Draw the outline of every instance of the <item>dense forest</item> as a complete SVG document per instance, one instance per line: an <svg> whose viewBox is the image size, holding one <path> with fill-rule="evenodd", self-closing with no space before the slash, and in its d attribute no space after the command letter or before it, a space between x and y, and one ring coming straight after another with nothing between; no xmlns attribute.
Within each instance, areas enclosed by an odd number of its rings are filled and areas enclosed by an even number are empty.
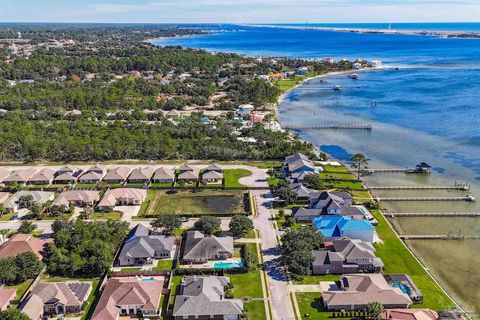
<svg viewBox="0 0 480 320"><path fill-rule="evenodd" d="M207 107L219 110L232 110L240 104L251 103L260 109L275 102L280 92L279 88L258 76L274 72L290 70L302 65L306 61L281 59L260 61L232 54L212 54L205 51L172 47L156 47L145 41L154 37L194 34L200 32L172 26L81 26L13 26L0 28L0 89L0 161L21 161L50 160L62 161L124 159L214 159L223 160L246 159L277 159L296 151L310 153L312 146L291 138L287 133L266 129L261 123L245 129L232 121L233 115L215 118L212 124L200 123L201 114L173 121L157 111L182 110L191 107ZM336 63L308 62L315 73L351 68L351 62ZM238 135L255 139L256 143L247 143L239 140ZM212 97L220 91L223 98L213 101ZM23 40L13 41L19 34Z"/></svg>

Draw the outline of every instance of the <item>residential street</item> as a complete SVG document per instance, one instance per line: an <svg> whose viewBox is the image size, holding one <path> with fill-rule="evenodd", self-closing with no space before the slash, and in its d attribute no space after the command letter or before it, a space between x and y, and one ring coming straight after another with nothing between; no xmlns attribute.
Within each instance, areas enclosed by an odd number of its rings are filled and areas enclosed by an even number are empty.
<svg viewBox="0 0 480 320"><path fill-rule="evenodd" d="M267 275L267 279L270 290L273 308L273 319L278 320L290 320L295 319L293 310L290 299L287 280L278 263L280 258L280 254L276 237L276 231L271 219L271 210L264 205L268 203L268 199L262 196L269 193L265 191L252 191L255 197L257 204L257 215L254 219L255 228L259 231L262 247L262 251Z"/></svg>

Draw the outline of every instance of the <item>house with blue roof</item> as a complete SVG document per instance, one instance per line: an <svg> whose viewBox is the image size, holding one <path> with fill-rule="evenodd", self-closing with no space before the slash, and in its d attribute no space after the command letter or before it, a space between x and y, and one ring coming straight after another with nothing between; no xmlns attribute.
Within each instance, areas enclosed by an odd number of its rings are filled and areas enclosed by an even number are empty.
<svg viewBox="0 0 480 320"><path fill-rule="evenodd" d="M312 225L316 228L317 232L321 233L326 241L330 241L336 238L347 237L351 239L357 239L366 242L373 242L375 229L369 220L354 220L347 216L319 216L312 219Z"/></svg>

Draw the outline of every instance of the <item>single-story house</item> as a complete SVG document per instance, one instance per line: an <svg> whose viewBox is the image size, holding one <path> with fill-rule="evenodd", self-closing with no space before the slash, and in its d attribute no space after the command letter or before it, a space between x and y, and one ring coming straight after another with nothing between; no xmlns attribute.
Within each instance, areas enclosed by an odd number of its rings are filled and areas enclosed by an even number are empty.
<svg viewBox="0 0 480 320"><path fill-rule="evenodd" d="M36 173L28 179L28 183L34 185L48 185L52 183L54 176L54 171L48 168L45 168Z"/></svg>
<svg viewBox="0 0 480 320"><path fill-rule="evenodd" d="M124 243L121 251L119 255L118 260L120 266L127 266L142 265L152 263L154 259L171 259L174 257L175 247L175 236L155 235L151 235L148 229L141 224L137 224L131 231Z"/></svg>
<svg viewBox="0 0 480 320"><path fill-rule="evenodd" d="M113 189L110 189L106 191L103 197L100 201L97 206L98 210L103 211L112 211L117 206L130 206L141 205L147 194L147 190L143 189L133 188L117 188Z"/></svg>
<svg viewBox="0 0 480 320"><path fill-rule="evenodd" d="M0 204L1 204L5 205L8 199L10 198L11 194L7 192L0 192Z"/></svg>
<svg viewBox="0 0 480 320"><path fill-rule="evenodd" d="M163 168L160 168L156 169L152 179L152 183L169 183L173 184L173 183L175 179L175 174L173 170L171 170Z"/></svg>
<svg viewBox="0 0 480 320"><path fill-rule="evenodd" d="M12 289L1 286L0 289L0 310L3 311L7 310L13 300L15 299L16 295L16 289Z"/></svg>
<svg viewBox="0 0 480 320"><path fill-rule="evenodd" d="M17 170L13 172L7 177L3 180L3 184L6 185L22 184L26 184L31 177L36 174L37 170L32 168L32 169Z"/></svg>
<svg viewBox="0 0 480 320"><path fill-rule="evenodd" d="M202 174L202 178L201 179L202 183L207 184L222 184L223 180L223 174L217 171L207 171Z"/></svg>
<svg viewBox="0 0 480 320"><path fill-rule="evenodd" d="M21 201L22 197L27 196L32 196L34 202L38 203L40 205L44 205L49 201L53 201L55 196L54 192L40 191L32 191L22 190L14 194L5 204L5 208L10 212L16 212L20 209L25 208L27 204Z"/></svg>
<svg viewBox="0 0 480 320"><path fill-rule="evenodd" d="M188 165L186 164L182 164L179 169L179 172L182 173L188 171L194 171L194 169Z"/></svg>
<svg viewBox="0 0 480 320"><path fill-rule="evenodd" d="M99 164L95 164L91 166L86 172L95 172L103 176L105 173L104 167Z"/></svg>
<svg viewBox="0 0 480 320"><path fill-rule="evenodd" d="M73 314L79 314L82 310L82 306L87 299L92 289L91 282L67 281L69 282L55 282L47 283L41 282L36 284L22 306L22 312L26 314L30 319L35 320L41 319L45 316Z"/></svg>
<svg viewBox="0 0 480 320"><path fill-rule="evenodd" d="M297 222L310 222L316 217L320 216L322 213L321 209L313 209L301 207L300 208L296 208L292 209L292 214L294 218L295 218Z"/></svg>
<svg viewBox="0 0 480 320"><path fill-rule="evenodd" d="M173 311L173 317L175 320L194 319L215 319L238 320L244 311L243 301L239 299L227 299L225 296L230 281L229 277L207 276L186 276L181 282L178 295L176 296Z"/></svg>
<svg viewBox="0 0 480 320"><path fill-rule="evenodd" d="M313 251L314 261L312 264L312 268L313 274L323 275L328 274L340 274L366 272L381 272L384 266L382 260L375 256L375 249L371 243L360 241L362 240L354 240L347 238L343 238L341 239L335 239L330 243L325 242L326 250L317 251Z"/></svg>
<svg viewBox="0 0 480 320"><path fill-rule="evenodd" d="M192 171L186 171L179 173L177 177L177 182L187 184L196 183L198 179L198 175L196 172Z"/></svg>
<svg viewBox="0 0 480 320"><path fill-rule="evenodd" d="M435 311L430 309L422 308L413 308L411 309L388 309L384 310L381 316L381 320L436 320L439 318L439 314Z"/></svg>
<svg viewBox="0 0 480 320"><path fill-rule="evenodd" d="M0 183L2 183L4 179L8 177L11 173L10 171L3 168L0 168Z"/></svg>
<svg viewBox="0 0 480 320"><path fill-rule="evenodd" d="M290 179L291 179L293 183L301 183L301 184L305 183L305 177L309 175L314 175L315 173L311 171L296 171L290 175Z"/></svg>
<svg viewBox="0 0 480 320"><path fill-rule="evenodd" d="M146 167L142 168L137 168L133 169L128 178L128 183L141 183L145 184L149 183L150 180L154 172L154 169L150 167Z"/></svg>
<svg viewBox="0 0 480 320"><path fill-rule="evenodd" d="M250 104L241 104L243 105L239 105L236 110L238 116L242 117L242 118L246 119L250 117L250 115L254 109L254 106Z"/></svg>
<svg viewBox="0 0 480 320"><path fill-rule="evenodd" d="M124 316L133 316L142 318L157 317L160 315L160 300L162 293L165 278L156 276L154 277L149 277L147 282L145 278L133 277L129 277L113 278L109 279L95 308L92 318L92 320L114 320Z"/></svg>
<svg viewBox="0 0 480 320"><path fill-rule="evenodd" d="M292 186L292 190L297 196L297 200L308 200L310 196L312 193L316 193L316 190L315 190L308 188L302 184L295 184L293 185Z"/></svg>
<svg viewBox="0 0 480 320"><path fill-rule="evenodd" d="M52 244L52 239L41 239L30 234L24 234L16 233L0 246L0 258L14 257L21 253L30 252L34 253L41 260L45 249L51 242Z"/></svg>
<svg viewBox="0 0 480 320"><path fill-rule="evenodd" d="M228 236L222 237L210 236L206 236L201 232L192 230L187 232L186 233L185 243L182 256L182 261L185 263L204 263L210 260L216 260L232 258L234 254L233 242L233 237Z"/></svg>
<svg viewBox="0 0 480 320"><path fill-rule="evenodd" d="M71 173L73 174L76 170L76 168L68 164L67 164L56 171L55 176L61 175L65 173Z"/></svg>
<svg viewBox="0 0 480 320"><path fill-rule="evenodd" d="M79 183L84 184L97 184L102 180L103 176L103 174L96 171L88 171L86 172L80 176L79 181Z"/></svg>
<svg viewBox="0 0 480 320"><path fill-rule="evenodd" d="M382 304L385 309L400 308L408 308L412 303L411 298L400 289L389 285L382 274L376 273L371 274L354 274L344 275L337 283L339 290L335 290L329 291L328 289L322 293L323 303L326 308L333 311L340 310L364 310L370 302L378 302Z"/></svg>
<svg viewBox="0 0 480 320"><path fill-rule="evenodd" d="M52 203L52 206L61 206L63 205L67 207L71 205L79 207L83 207L87 205L94 206L99 200L99 191L89 190L72 190L66 191L58 195Z"/></svg>
<svg viewBox="0 0 480 320"><path fill-rule="evenodd" d="M112 184L119 184L124 183L127 179L130 173L131 169L126 167L118 167L108 171L103 180L105 183Z"/></svg>
<svg viewBox="0 0 480 320"><path fill-rule="evenodd" d="M210 165L206 167L204 171L207 172L213 171L221 173L223 172L223 170L219 165L215 163L211 163Z"/></svg>
<svg viewBox="0 0 480 320"><path fill-rule="evenodd" d="M79 171L74 167L70 165L67 165L56 171L53 181L54 184L72 184L76 182L81 172L82 171Z"/></svg>
<svg viewBox="0 0 480 320"><path fill-rule="evenodd" d="M319 216L312 219L312 224L320 234L321 233L326 241L337 238L347 237L351 239L358 239L367 242L374 242L374 235L375 229L371 222L367 220L353 220L349 217L345 216Z"/></svg>

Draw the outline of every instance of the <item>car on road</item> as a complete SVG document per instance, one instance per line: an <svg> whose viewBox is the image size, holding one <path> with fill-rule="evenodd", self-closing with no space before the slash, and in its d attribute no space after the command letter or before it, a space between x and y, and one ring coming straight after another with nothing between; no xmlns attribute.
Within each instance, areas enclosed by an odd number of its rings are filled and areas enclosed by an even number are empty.
<svg viewBox="0 0 480 320"><path fill-rule="evenodd" d="M11 217L10 220L18 220L18 215L15 215Z"/></svg>

